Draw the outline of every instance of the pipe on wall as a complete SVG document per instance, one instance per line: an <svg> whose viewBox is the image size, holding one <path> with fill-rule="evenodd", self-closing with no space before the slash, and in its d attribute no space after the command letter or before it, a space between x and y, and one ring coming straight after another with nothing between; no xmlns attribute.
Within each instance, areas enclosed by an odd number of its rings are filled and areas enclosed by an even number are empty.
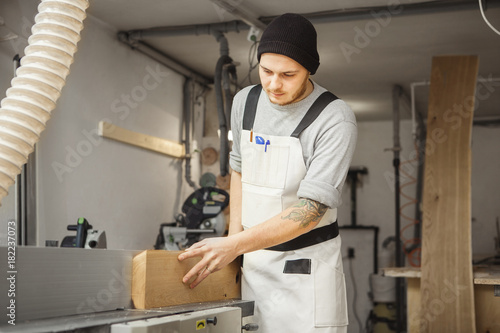
<svg viewBox="0 0 500 333"><path fill-rule="evenodd" d="M192 25L150 28L148 29L132 30L125 32L120 32L121 34L125 33L128 37L130 41L140 41L147 38L162 37L185 36L214 35L219 33L238 32L245 30L249 30L250 26L241 21L234 20L232 21L219 23Z"/></svg>
<svg viewBox="0 0 500 333"><path fill-rule="evenodd" d="M404 267L404 258L402 254L402 247L400 233L401 228L400 225L400 175L399 171L400 163L400 153L401 149L400 142L400 110L399 106L401 96L403 91L401 86L395 85L393 88L392 98L393 102L393 137L394 147L392 148L394 156L393 159L393 164L395 172L395 229L396 251L395 255L396 259L396 267ZM403 332L405 327L404 294L404 282L403 278L396 278L396 332Z"/></svg>
<svg viewBox="0 0 500 333"><path fill-rule="evenodd" d="M231 112L228 105L225 106L223 90L223 72L224 66L232 64L232 60L229 54L229 50L227 40L223 34L220 32L214 35L220 44L220 56L217 62L214 77L214 82L216 101L219 122L220 138L220 173L222 177L226 176L228 173L229 148L228 137L228 126L226 112ZM227 81L226 84L230 84Z"/></svg>
<svg viewBox="0 0 500 333"><path fill-rule="evenodd" d="M192 181L191 176L191 149L190 145L191 139L191 130L190 132L191 124L192 102L192 98L193 93L192 88L193 80L187 78L184 83L183 90L183 99L184 129L184 133L185 137L184 142L186 155L185 162L185 179L188 185L194 189L198 189L197 188L196 184Z"/></svg>
<svg viewBox="0 0 500 333"><path fill-rule="evenodd" d="M6 96L0 103L0 202L8 193L9 187L14 184L16 178L21 172L22 166L27 162L28 156L34 149L34 145L39 141L40 135L49 119L63 88L76 51L87 9L89 5L88 0L42 0L38 7L38 13L35 17L35 23L32 29L32 34L28 39L28 45L24 51L25 55L21 60L21 65L16 71L16 75L11 82L11 86L6 92Z"/></svg>

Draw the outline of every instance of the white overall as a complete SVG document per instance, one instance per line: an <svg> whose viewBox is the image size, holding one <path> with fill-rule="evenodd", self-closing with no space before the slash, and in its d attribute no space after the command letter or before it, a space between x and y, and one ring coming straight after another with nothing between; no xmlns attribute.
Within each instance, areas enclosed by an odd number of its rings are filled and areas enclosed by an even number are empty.
<svg viewBox="0 0 500 333"><path fill-rule="evenodd" d="M245 254L243 263L242 298L246 300L255 300L255 316L248 321L259 323L259 333L299 333L316 332L333 333L346 332L348 323L345 284L340 249L342 239L338 237L297 250L283 252L279 251L261 250ZM242 130L241 139L242 173L242 223L245 230L278 214L298 200L297 193L300 181L305 177L306 172L301 145L297 137L273 136ZM297 271L289 272L284 270L285 262L305 258L306 265ZM336 221L336 209L327 211L317 228ZM263 143L257 145L257 136Z"/></svg>

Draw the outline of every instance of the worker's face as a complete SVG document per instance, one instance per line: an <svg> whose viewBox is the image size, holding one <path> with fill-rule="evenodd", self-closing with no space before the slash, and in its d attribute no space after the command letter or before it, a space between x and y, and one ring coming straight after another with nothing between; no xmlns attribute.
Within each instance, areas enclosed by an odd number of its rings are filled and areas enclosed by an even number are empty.
<svg viewBox="0 0 500 333"><path fill-rule="evenodd" d="M309 82L309 72L301 65L291 58L279 54L269 53L265 53L261 55L259 70L259 74L261 83L271 102L280 105L285 105L297 102L306 97L312 90L312 83Z"/></svg>

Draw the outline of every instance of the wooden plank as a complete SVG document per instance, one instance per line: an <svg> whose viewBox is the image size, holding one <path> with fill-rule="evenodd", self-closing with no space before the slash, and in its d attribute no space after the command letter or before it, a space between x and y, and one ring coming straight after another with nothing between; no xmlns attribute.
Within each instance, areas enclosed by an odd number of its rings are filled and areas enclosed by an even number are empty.
<svg viewBox="0 0 500 333"><path fill-rule="evenodd" d="M192 258L179 262L177 258L181 251L147 250L134 257L133 261L132 284L132 298L134 305L137 309L148 309L174 305L241 298L240 283L240 261L236 260L221 270L211 274L200 284L195 289L190 289L188 285L182 283L182 277L198 262L200 258Z"/></svg>
<svg viewBox="0 0 500 333"><path fill-rule="evenodd" d="M383 274L384 276L393 277L417 278L421 278L421 273L420 268L416 267L384 267L386 268L382 268Z"/></svg>
<svg viewBox="0 0 500 333"><path fill-rule="evenodd" d="M500 270L495 266L473 266L473 283L476 285L500 285ZM384 276L393 277L416 278L421 278L421 272L420 268L416 267L387 267L382 269Z"/></svg>
<svg viewBox="0 0 500 333"><path fill-rule="evenodd" d="M420 284L420 278L407 278L407 303L408 333L420 333L420 311L421 307Z"/></svg>
<svg viewBox="0 0 500 333"><path fill-rule="evenodd" d="M423 223L421 281L421 295L420 328L421 332L451 333L460 332L475 333L475 321L471 243L471 188L471 156L470 147L475 88L478 69L478 56L441 56L433 58L430 89L428 113L423 201Z"/></svg>
<svg viewBox="0 0 500 333"><path fill-rule="evenodd" d="M182 144L165 139L144 134L131 131L103 121L102 120L99 124L98 132L100 136L146 149L173 157L178 158L185 158L185 148Z"/></svg>
<svg viewBox="0 0 500 333"><path fill-rule="evenodd" d="M491 285L475 285L475 297L476 321L477 322L476 327L478 333L500 333L500 297L494 297L494 287Z"/></svg>

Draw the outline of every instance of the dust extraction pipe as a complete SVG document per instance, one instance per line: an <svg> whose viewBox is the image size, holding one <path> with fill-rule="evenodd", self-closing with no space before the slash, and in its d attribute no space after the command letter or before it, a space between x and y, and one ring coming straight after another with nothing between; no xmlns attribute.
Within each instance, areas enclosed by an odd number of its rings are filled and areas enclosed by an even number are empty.
<svg viewBox="0 0 500 333"><path fill-rule="evenodd" d="M28 156L34 149L35 143L39 141L40 134L44 129L63 87L76 51L88 5L88 0L42 0L38 7L38 13L35 17L35 23L25 51L25 55L21 60L21 65L16 72L16 76L11 82L11 86L6 93L6 97L1 101L0 116L0 202L8 193L8 189L14 182L22 167L27 161Z"/></svg>

